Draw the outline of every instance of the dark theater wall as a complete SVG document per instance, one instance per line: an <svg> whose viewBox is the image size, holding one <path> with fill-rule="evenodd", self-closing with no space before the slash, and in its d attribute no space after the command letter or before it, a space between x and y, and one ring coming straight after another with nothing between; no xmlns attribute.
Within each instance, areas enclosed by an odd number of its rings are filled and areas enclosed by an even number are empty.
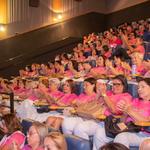
<svg viewBox="0 0 150 150"><path fill-rule="evenodd" d="M150 1L147 1L149 2L145 2L131 7L126 8L116 12L111 13L106 15L106 24L107 28L108 28L119 25L120 24L125 22L129 22L136 21L141 19L145 19L150 17Z"/></svg>

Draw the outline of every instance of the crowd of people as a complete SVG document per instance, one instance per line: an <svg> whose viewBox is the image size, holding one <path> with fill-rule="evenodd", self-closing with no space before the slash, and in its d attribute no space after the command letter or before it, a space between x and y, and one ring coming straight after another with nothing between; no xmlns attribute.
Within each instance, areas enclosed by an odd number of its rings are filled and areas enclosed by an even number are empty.
<svg viewBox="0 0 150 150"><path fill-rule="evenodd" d="M67 150L67 145L64 134L71 134L90 141L92 136L92 149L95 150L122 150L126 150L130 148L130 146L140 146L140 150L147 150L150 144L150 132L144 128L137 132L130 132L128 131L119 133L114 137L109 137L106 133L105 120L89 119L75 115L63 113L56 115L49 113L43 114L38 114L36 110L34 112L29 110L30 106L34 109L34 103L45 103L50 106L56 106L65 108L65 111L75 111L79 108L81 109L89 103L94 102L98 104L98 112L92 117L97 118L101 115L107 117L111 115L116 116L121 116L123 119L121 126L125 127L128 122L133 122L136 124L143 122L150 123L150 55L147 48L143 45L150 43L150 18L148 19L130 23L125 23L117 27L112 28L102 33L93 33L83 37L83 42L78 44L73 50L71 54L64 53L56 56L53 62L49 60L48 64L34 64L26 66L25 69L19 70L19 76L9 80L2 78L0 80L0 92L13 92L15 100L19 100L19 105L15 108L18 115L10 114L3 115L0 123L0 130L1 134L0 149L4 150L8 149L15 150L50 150ZM18 119L26 119L29 118L35 120L26 135L22 132L20 122ZM139 96L135 98L129 90L128 85L129 80L136 83L138 87L137 92ZM0 95L1 103L3 103L2 99L7 97ZM37 118L41 115L42 119L41 123ZM29 112L29 116L25 116L25 112ZM3 114L3 108L0 111ZM80 86L77 86L78 82Z"/></svg>

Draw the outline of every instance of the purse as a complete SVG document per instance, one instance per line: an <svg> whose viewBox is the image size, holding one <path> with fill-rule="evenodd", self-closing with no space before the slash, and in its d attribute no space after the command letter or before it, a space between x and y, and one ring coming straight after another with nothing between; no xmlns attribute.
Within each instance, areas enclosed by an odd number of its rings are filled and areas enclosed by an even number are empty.
<svg viewBox="0 0 150 150"><path fill-rule="evenodd" d="M80 104L76 109L76 112L78 116L88 119L96 119L96 118L104 113L104 109L103 105L98 101L94 100L92 101L84 104Z"/></svg>
<svg viewBox="0 0 150 150"><path fill-rule="evenodd" d="M126 123L122 122L120 118L115 118L115 117L111 115L107 117L106 118L104 122L105 124L105 130L106 136L111 137L109 138L113 138L118 134L124 132L137 132L141 131L141 126L136 125L132 122L130 122Z"/></svg>

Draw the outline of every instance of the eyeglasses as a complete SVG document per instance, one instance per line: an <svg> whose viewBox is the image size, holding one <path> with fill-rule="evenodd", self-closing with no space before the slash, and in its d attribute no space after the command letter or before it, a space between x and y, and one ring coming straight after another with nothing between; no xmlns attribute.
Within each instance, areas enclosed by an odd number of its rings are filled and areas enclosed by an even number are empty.
<svg viewBox="0 0 150 150"><path fill-rule="evenodd" d="M122 86L122 83L113 83L113 86Z"/></svg>

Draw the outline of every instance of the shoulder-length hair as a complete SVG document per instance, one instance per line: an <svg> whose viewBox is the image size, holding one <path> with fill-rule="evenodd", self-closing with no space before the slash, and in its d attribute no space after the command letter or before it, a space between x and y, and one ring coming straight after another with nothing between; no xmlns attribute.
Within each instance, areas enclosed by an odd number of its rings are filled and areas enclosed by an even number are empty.
<svg viewBox="0 0 150 150"><path fill-rule="evenodd" d="M3 119L8 130L8 133L6 134L12 134L14 132L19 130L20 132L22 129L19 119L15 116L17 115L13 114L7 114L3 116L2 119L2 121Z"/></svg>
<svg viewBox="0 0 150 150"><path fill-rule="evenodd" d="M116 79L120 81L121 81L121 82L123 86L123 93L129 92L128 91L128 85L126 77L123 75L118 75L114 77L113 80Z"/></svg>

